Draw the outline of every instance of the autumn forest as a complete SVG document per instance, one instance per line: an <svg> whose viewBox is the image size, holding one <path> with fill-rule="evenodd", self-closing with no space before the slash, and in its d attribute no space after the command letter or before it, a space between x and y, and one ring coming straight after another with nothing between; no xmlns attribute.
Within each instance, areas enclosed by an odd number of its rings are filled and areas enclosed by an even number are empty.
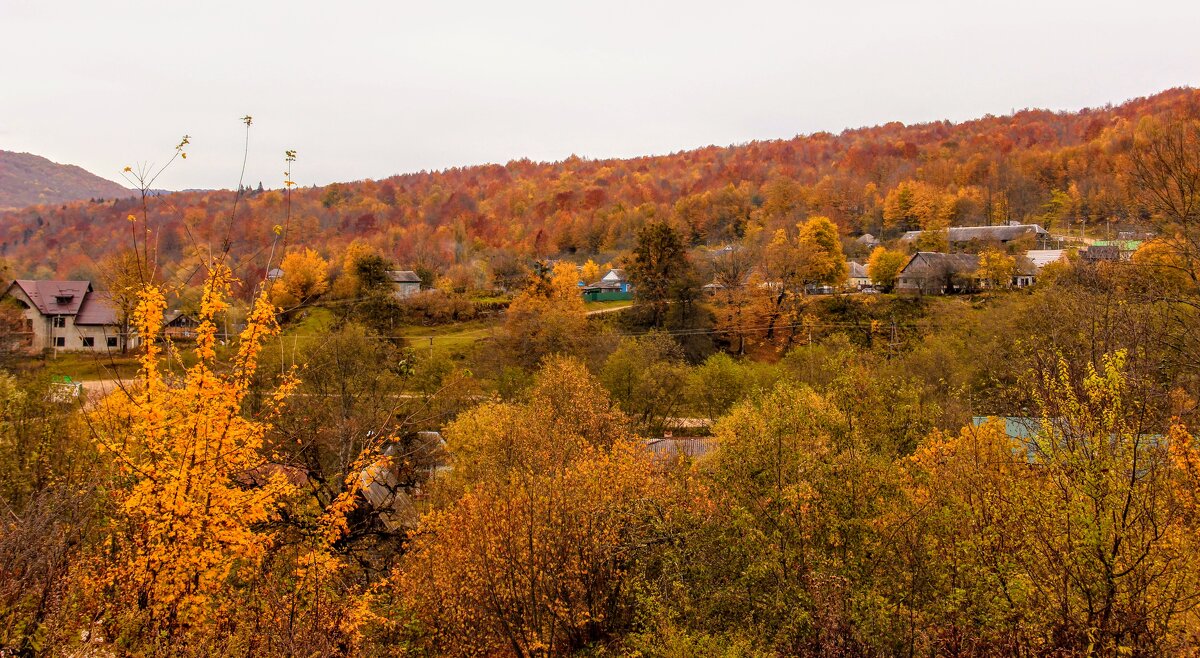
<svg viewBox="0 0 1200 658"><path fill-rule="evenodd" d="M1200 90L1181 88L1115 105L1072 112L1029 110L968 121L879 126L622 160L515 161L311 187L291 182L304 152L279 153L280 181L241 181L231 190L161 193L152 184L160 168L128 167L129 195L19 208L0 214L0 256L9 278L0 324L0 655L51 656L1188 656L1200 653ZM71 302L70 283L84 292L68 320L47 316L48 342L39 346L38 309ZM96 325L111 342L57 342L56 329ZM187 168L190 137L165 151L160 167ZM256 129L249 115L230 131Z"/></svg>

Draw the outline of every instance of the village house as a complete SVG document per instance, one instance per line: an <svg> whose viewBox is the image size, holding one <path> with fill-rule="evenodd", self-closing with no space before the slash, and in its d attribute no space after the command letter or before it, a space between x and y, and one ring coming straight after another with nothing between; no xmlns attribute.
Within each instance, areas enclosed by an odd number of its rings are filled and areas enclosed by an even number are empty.
<svg viewBox="0 0 1200 658"><path fill-rule="evenodd" d="M582 293L585 301L596 301L625 300L632 299L632 287L627 279L623 269L610 269L599 281L582 286Z"/></svg>
<svg viewBox="0 0 1200 658"><path fill-rule="evenodd" d="M896 291L926 294L949 294L972 291L987 286L978 274L979 259L977 255L964 253L946 254L938 252L916 252L897 275ZM1022 288L1033 285L1040 269L1031 258L1021 255L1015 257L1014 267L1008 285L1015 288Z"/></svg>
<svg viewBox="0 0 1200 658"><path fill-rule="evenodd" d="M122 328L116 307L108 293L94 291L89 281L73 280L51 280L47 281L15 280L7 288L4 297L13 300L21 307L25 322L22 340L29 350L35 352L45 349L100 352L115 351L137 346L137 339Z"/></svg>
<svg viewBox="0 0 1200 658"><path fill-rule="evenodd" d="M631 292L631 286L623 269L610 269L601 280L601 284L616 285L620 292L626 293Z"/></svg>
<svg viewBox="0 0 1200 658"><path fill-rule="evenodd" d="M897 275L896 292L905 292L927 294L947 294L966 291L976 287L976 271L978 267L978 257L973 254L947 254L935 252L916 252Z"/></svg>
<svg viewBox="0 0 1200 658"><path fill-rule="evenodd" d="M1011 285L1016 288L1022 288L1033 285L1040 270L1040 268L1029 258L1025 255L1015 256L1015 265L1011 281Z"/></svg>
<svg viewBox="0 0 1200 658"><path fill-rule="evenodd" d="M196 331L199 325L199 321L191 315L179 310L170 310L165 315L164 320L163 335L174 340L193 340L196 336Z"/></svg>
<svg viewBox="0 0 1200 658"><path fill-rule="evenodd" d="M421 286L421 278L413 271L406 271L390 270L385 273L393 289L393 295L399 299L404 299L420 292Z"/></svg>
<svg viewBox="0 0 1200 658"><path fill-rule="evenodd" d="M848 270L848 284L852 289L861 290L871 285L871 281L868 275L867 267L863 264L853 261L847 262Z"/></svg>

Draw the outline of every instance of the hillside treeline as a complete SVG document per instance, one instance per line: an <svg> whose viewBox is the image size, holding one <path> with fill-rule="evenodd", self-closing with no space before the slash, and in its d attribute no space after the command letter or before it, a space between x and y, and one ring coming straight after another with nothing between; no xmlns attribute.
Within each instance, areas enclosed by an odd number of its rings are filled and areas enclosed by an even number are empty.
<svg viewBox="0 0 1200 658"><path fill-rule="evenodd" d="M683 232L690 245L721 245L745 239L747 232L768 235L812 214L830 217L844 235L870 233L886 239L902 231L964 225L1035 221L1058 233L1093 226L1124 226L1149 212L1132 196L1121 172L1139 124L1149 117L1200 116L1200 97L1194 89L1177 89L1117 106L1058 113L1034 110L958 123L940 122L907 126L900 123L726 147L710 147L663 156L615 160L570 159L554 163L517 161L301 189L265 189L250 182L244 191L184 192L155 197L148 214L157 234L153 247L165 272L180 284L199 285L199 260L230 245L235 274L248 281L260 280L267 267L276 225L286 228L286 247L314 247L330 258L360 238L405 269L424 269L441 276L455 269L503 277L513 261L562 256L608 260L633 246L637 230L651 221L669 221ZM127 214L140 214L141 200L129 198L32 207L0 216L0 254L20 276L94 278L104 259L128 246ZM303 168L303 152L294 166Z"/></svg>

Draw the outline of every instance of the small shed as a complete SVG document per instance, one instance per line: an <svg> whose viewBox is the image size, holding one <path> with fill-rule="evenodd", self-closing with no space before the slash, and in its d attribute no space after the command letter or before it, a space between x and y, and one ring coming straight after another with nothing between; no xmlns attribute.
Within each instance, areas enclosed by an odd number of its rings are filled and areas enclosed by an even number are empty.
<svg viewBox="0 0 1200 658"><path fill-rule="evenodd" d="M1012 286L1018 288L1022 288L1033 285L1040 269L1029 257L1023 255L1015 257L1015 265L1012 278Z"/></svg>
<svg viewBox="0 0 1200 658"><path fill-rule="evenodd" d="M172 310L165 313L163 334L168 337L174 340L191 340L195 338L199 322L195 317L181 310Z"/></svg>
<svg viewBox="0 0 1200 658"><path fill-rule="evenodd" d="M405 299L421 291L421 278L413 271L388 270L386 274L393 288L393 294L396 298Z"/></svg>

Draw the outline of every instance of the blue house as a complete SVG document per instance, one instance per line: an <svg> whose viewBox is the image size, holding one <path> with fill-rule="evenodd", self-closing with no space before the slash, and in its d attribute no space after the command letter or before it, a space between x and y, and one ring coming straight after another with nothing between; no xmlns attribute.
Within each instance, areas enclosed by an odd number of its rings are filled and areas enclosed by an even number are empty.
<svg viewBox="0 0 1200 658"><path fill-rule="evenodd" d="M583 298L586 301L632 300L633 287L627 279L623 269L611 269L600 280L582 287Z"/></svg>

